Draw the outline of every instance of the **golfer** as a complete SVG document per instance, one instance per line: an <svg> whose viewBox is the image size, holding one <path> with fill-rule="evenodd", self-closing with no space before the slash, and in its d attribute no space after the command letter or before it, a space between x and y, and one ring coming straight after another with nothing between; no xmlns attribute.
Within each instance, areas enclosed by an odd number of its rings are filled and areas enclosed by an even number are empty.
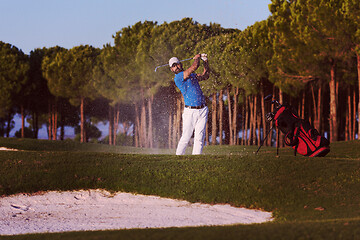
<svg viewBox="0 0 360 240"><path fill-rule="evenodd" d="M182 117L183 121L183 130L182 135L177 147L176 155L183 155L195 129L194 140L194 144L192 154L195 155L201 154L203 149L205 134L205 129L208 116L208 109L205 103L205 98L198 82L209 78L209 70L207 54L195 55L193 64L188 69L184 70L182 64L178 58L174 57L169 60L170 69L175 75L174 80L176 85L179 89L184 97L185 107ZM204 70L202 74L198 74L194 73L200 65L200 60L203 60Z"/></svg>

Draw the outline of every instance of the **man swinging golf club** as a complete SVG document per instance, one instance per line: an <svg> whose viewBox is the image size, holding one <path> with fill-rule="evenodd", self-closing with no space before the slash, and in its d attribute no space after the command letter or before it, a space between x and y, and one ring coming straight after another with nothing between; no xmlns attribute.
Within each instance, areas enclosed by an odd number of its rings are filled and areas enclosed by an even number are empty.
<svg viewBox="0 0 360 240"><path fill-rule="evenodd" d="M185 107L182 117L183 121L183 130L182 135L177 147L176 155L183 155L195 129L194 140L194 144L192 154L194 155L201 154L203 149L205 134L205 129L208 116L208 109L205 103L205 98L198 82L200 81L208 79L210 70L208 64L207 54L199 54L195 55L193 64L188 69L184 70L182 64L178 58L174 57L169 60L170 69L175 75L174 80L176 85L179 89L184 97ZM200 65L200 59L203 60L204 70L202 74L198 74L194 73Z"/></svg>

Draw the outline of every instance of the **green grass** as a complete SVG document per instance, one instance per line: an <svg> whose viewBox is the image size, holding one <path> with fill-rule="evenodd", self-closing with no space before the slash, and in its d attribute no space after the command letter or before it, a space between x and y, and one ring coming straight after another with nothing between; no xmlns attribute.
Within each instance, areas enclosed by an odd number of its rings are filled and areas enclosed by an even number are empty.
<svg viewBox="0 0 360 240"><path fill-rule="evenodd" d="M330 154L323 158L309 158L301 156L294 156L291 148L280 149L280 156L276 156L276 149L264 147L255 155L257 147L229 146L209 146L204 149L204 156L173 156L173 150L158 150L153 155L149 149L126 148L99 144L81 144L70 141L61 142L55 141L0 138L0 146L27 150L16 152L0 151L0 195L8 195L23 192L33 192L51 190L103 189L155 195L187 200L191 202L218 203L228 203L234 206L241 206L272 211L276 220L272 223L215 227L155 229L41 234L7 237L7 239L160 239L307 239L356 239L360 232L360 150L360 141L332 143Z"/></svg>

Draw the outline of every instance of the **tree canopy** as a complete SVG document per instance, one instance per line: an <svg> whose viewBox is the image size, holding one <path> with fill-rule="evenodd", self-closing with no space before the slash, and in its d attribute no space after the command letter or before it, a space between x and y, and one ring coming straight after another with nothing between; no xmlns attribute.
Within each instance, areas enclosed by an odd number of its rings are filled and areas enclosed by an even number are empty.
<svg viewBox="0 0 360 240"><path fill-rule="evenodd" d="M91 122L92 112L84 105L86 101L100 101L109 114L100 119L109 123L116 137L118 124L131 125L134 145L149 146L168 137L170 146L179 134L181 118L177 109L181 109L181 100L173 81L173 75L166 66L154 72L155 67L167 63L169 58L175 56L181 59L186 59L198 53L207 53L210 62L211 74L210 79L201 83L204 93L212 99L215 112L217 103L221 109L227 109L230 115L221 124L229 126L234 122L233 136L239 136L240 130L244 133L254 121L264 120L264 113L251 112L247 104L264 109L256 99L266 92L274 92L279 98L286 94L288 99L304 99L296 107L306 113L304 116L317 121L323 132L328 132L333 140L344 139L343 132L355 132L358 113L360 110L359 95L360 69L360 36L359 25L360 2L353 0L334 1L330 0L272 0L269 6L272 15L266 20L255 23L242 31L235 29L226 29L215 23L200 24L191 18L186 18L168 23L159 24L151 21L138 22L133 25L121 29L113 35L114 43L105 45L100 49L85 45L67 49L59 47L36 49L27 56L20 50L10 44L0 42L0 98L1 108L0 117L4 117L11 110L25 103L35 105L39 101L38 108L26 106L28 112L40 112L45 115L48 110L41 98L56 103L61 98L76 106L80 106L81 126ZM239 89L243 96L253 96L248 102L238 101ZM337 106L341 100L349 102L346 110ZM253 128L266 129L265 123L256 123ZM339 119L350 114L347 125ZM52 120L56 129L57 115L53 114ZM225 138L229 138L229 130L225 130ZM168 136L156 137L157 132ZM320 89L315 95L314 85ZM212 121L217 121L219 117L214 115ZM185 68L192 63L183 62ZM344 129L351 123L351 130ZM318 120L322 114L326 120ZM358 111L353 109L358 103ZM151 121L156 114L156 122ZM220 106L225 99L227 104ZM231 113L236 115L232 120ZM235 119L241 122L238 126ZM37 96L34 92L42 92ZM84 113L88 110L89 116ZM227 93L224 98L223 91Z"/></svg>

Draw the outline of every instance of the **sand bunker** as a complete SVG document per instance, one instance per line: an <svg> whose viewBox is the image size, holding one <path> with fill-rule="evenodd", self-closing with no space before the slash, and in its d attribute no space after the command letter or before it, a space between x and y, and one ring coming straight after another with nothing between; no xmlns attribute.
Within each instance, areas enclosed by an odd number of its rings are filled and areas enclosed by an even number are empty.
<svg viewBox="0 0 360 240"><path fill-rule="evenodd" d="M0 198L0 235L10 235L32 233L76 231L105 230L140 228L158 228L215 225L248 224L272 221L271 213L262 211L231 207L230 205L214 205L194 203L160 197L126 193L111 194L103 190L84 190L69 192L49 192L33 195L21 194Z"/></svg>
<svg viewBox="0 0 360 240"><path fill-rule="evenodd" d="M10 148L4 147L0 147L0 151L20 151L17 149Z"/></svg>

